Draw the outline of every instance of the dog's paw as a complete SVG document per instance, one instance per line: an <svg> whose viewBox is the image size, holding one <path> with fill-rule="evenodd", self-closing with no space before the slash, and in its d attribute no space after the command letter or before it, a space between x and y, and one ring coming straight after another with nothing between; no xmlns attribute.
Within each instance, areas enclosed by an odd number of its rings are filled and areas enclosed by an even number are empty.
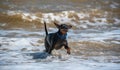
<svg viewBox="0 0 120 70"><path fill-rule="evenodd" d="M71 54L70 49L68 49L67 52L67 54Z"/></svg>
<svg viewBox="0 0 120 70"><path fill-rule="evenodd" d="M67 51L67 54L71 54L71 53Z"/></svg>
<svg viewBox="0 0 120 70"><path fill-rule="evenodd" d="M70 49L71 48L67 48L67 54L71 54Z"/></svg>

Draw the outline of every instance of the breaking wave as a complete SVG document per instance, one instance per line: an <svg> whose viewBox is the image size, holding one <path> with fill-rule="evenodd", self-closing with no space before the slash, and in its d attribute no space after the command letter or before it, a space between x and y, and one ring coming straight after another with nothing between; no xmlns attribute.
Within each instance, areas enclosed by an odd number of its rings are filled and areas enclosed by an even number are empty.
<svg viewBox="0 0 120 70"><path fill-rule="evenodd" d="M72 25L74 29L80 29L95 28L99 27L100 28L102 27L103 28L107 26L109 27L110 26L115 26L120 25L120 20L116 17L108 15L110 13L106 12L103 12L96 9L92 10L94 11L88 12L81 12L69 11L65 11L57 13L27 13L15 11L9 11L6 13L1 13L0 15L1 19L0 20L1 22L0 27L3 29L7 29L20 28L27 29L25 28L32 29L30 28L35 29L40 29L42 27L43 29L43 24L42 26L43 21L47 21L45 22L49 23L50 26L54 26L52 24L55 20L59 22L57 23L63 23L70 24Z"/></svg>

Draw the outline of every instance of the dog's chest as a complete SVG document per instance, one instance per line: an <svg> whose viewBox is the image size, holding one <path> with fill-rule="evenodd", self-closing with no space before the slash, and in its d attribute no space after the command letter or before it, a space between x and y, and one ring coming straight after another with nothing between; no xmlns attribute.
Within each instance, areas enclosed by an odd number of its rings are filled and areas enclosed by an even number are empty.
<svg viewBox="0 0 120 70"><path fill-rule="evenodd" d="M54 45L55 49L59 49L63 47L61 46L65 46L67 44L65 40L64 41L62 40L58 40L55 45L55 47Z"/></svg>

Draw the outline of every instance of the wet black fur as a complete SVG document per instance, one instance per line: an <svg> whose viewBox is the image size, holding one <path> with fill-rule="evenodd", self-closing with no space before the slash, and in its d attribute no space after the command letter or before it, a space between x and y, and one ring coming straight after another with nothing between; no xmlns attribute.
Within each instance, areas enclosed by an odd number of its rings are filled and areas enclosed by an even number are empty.
<svg viewBox="0 0 120 70"><path fill-rule="evenodd" d="M58 28L59 30L57 32L48 34L47 27L46 26L46 22L44 22L46 34L45 41L45 51L50 54L51 54L52 50L55 49L57 50L63 47L61 46L65 46L64 47L67 51L68 54L70 54L70 50L69 52L70 48L68 47L68 43L66 39L66 38L61 39L58 35L58 34L62 34L60 31L60 30L62 27L61 26L66 24L57 25L59 24L55 23L54 23ZM69 30L69 26L66 25L66 26Z"/></svg>

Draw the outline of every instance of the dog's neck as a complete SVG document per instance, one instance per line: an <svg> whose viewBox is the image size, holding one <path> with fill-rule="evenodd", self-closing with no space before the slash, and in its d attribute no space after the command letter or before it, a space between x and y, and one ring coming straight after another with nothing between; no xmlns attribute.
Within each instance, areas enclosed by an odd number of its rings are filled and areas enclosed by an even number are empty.
<svg viewBox="0 0 120 70"><path fill-rule="evenodd" d="M66 39L67 37L67 32L66 34L62 34L60 31L60 29L57 33L57 36L61 39Z"/></svg>

